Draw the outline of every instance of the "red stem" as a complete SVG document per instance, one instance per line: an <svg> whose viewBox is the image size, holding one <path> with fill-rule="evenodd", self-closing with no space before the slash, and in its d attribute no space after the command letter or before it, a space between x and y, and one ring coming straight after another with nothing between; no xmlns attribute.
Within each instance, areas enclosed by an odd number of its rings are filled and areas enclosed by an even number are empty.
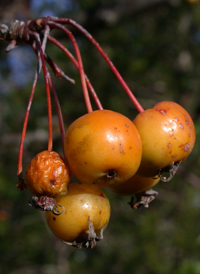
<svg viewBox="0 0 200 274"><path fill-rule="evenodd" d="M49 74L48 80L53 96L56 107L57 114L59 122L60 131L61 135L61 139L63 151L64 159L65 159L64 145L65 133L63 118L60 105L57 95L56 91L55 89L51 78Z"/></svg>
<svg viewBox="0 0 200 274"><path fill-rule="evenodd" d="M72 54L61 44L58 40L51 36L48 36L48 40L53 43L63 51L69 58L74 64L77 68L79 71L79 65L78 63ZM103 110L102 104L101 103L95 91L86 74L85 75L85 79L88 87L95 102L99 110Z"/></svg>
<svg viewBox="0 0 200 274"><path fill-rule="evenodd" d="M24 120L21 137L19 152L18 157L18 168L17 173L19 181L18 185L17 186L22 190L24 189L25 185L24 181L23 180L22 172L23 168L22 167L23 153L24 143L26 132L28 121L30 110L34 94L38 78L39 72L39 65L38 68L35 74L35 75L31 92L29 99L27 108Z"/></svg>
<svg viewBox="0 0 200 274"><path fill-rule="evenodd" d="M47 101L48 115L48 126L49 130L48 145L48 151L52 151L53 146L52 129L52 116L51 103L51 99L49 86L48 81L49 77L49 73L46 67L45 60L42 48L40 42L40 41L37 35L35 34L36 41L40 55L42 63L42 66L44 74L45 85L47 97Z"/></svg>
<svg viewBox="0 0 200 274"><path fill-rule="evenodd" d="M130 89L124 80L121 75L116 68L107 55L98 43L92 36L89 32L76 22L74 20L66 18L62 18L50 17L51 20L60 24L69 24L75 27L76 28L88 38L90 42L94 45L106 61L119 81L131 100L132 101L139 112L143 112L144 110L143 108L138 101L131 91Z"/></svg>
<svg viewBox="0 0 200 274"><path fill-rule="evenodd" d="M72 33L65 27L52 21L50 21L49 23L48 21L48 26L55 29L55 28L63 31L68 35L74 47L77 58L78 63L79 65L79 69L81 80L84 97L86 105L86 106L88 113L93 111L87 88L85 77L85 73L84 70L81 56L78 45L77 44L76 40Z"/></svg>
<svg viewBox="0 0 200 274"><path fill-rule="evenodd" d="M61 135L61 139L63 151L64 160L65 159L64 146L65 132L63 119L60 105L55 88L54 87L51 77L47 68L48 81L53 95L53 96L56 107L57 114L59 122L60 131ZM52 68L54 71L54 67L58 67L61 72L61 69L51 60L49 56L44 52L44 56L45 60L50 61L49 64ZM41 60L40 57L40 55L38 51L34 45L32 47L38 59ZM62 72L63 74L65 73L63 72Z"/></svg>

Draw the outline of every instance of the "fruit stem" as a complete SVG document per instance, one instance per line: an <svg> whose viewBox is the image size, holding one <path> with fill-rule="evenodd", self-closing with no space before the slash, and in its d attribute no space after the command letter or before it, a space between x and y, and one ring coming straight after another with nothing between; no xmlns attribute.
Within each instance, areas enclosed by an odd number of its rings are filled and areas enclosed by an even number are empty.
<svg viewBox="0 0 200 274"><path fill-rule="evenodd" d="M81 79L82 87L85 101L87 110L88 112L89 113L93 111L91 103L88 92L86 83L84 70L81 56L78 45L75 38L69 29L66 28L66 27L56 23L52 21L50 21L49 23L48 21L48 26L52 27L50 28L55 28L61 30L67 34L71 41L73 45L77 58L78 65Z"/></svg>
<svg viewBox="0 0 200 274"><path fill-rule="evenodd" d="M58 40L51 36L48 36L48 40L53 43L63 51L74 64L79 71L79 65L78 63L72 54L61 44ZM96 104L99 110L103 110L103 107L93 87L86 74L85 73L85 77L86 83Z"/></svg>
<svg viewBox="0 0 200 274"><path fill-rule="evenodd" d="M40 55L41 60L42 62L42 66L44 74L45 87L46 89L47 99L48 117L48 127L49 131L48 144L48 151L52 151L53 144L52 131L52 118L51 101L50 91L49 87L48 80L50 76L50 75L47 69L45 62L45 60L39 37L38 37L39 35L35 33L36 42L37 44Z"/></svg>
<svg viewBox="0 0 200 274"><path fill-rule="evenodd" d="M122 86L137 109L139 112L143 112L144 110L136 98L133 94L128 86L118 71L107 55L98 43L87 30L83 28L83 27L73 20L72 19L64 18L50 17L51 20L60 24L69 24L73 26L77 29L89 39L89 40L97 49L108 64ZM48 24L49 26L49 21Z"/></svg>
<svg viewBox="0 0 200 274"><path fill-rule="evenodd" d="M70 82L73 84L75 84L75 83L74 79L73 79L66 75L48 55L44 52L44 56L46 61L49 65L53 71L56 77L62 78L61 77Z"/></svg>
<svg viewBox="0 0 200 274"><path fill-rule="evenodd" d="M25 116L23 125L21 137L19 150L18 159L18 168L17 173L19 180L18 187L21 188L22 182L23 181L22 176L22 167L23 151L24 143L27 127L30 110L34 94L38 78L39 72L40 72L40 68L39 63L35 74L35 75L32 88L29 99Z"/></svg>
<svg viewBox="0 0 200 274"><path fill-rule="evenodd" d="M63 151L64 160L66 160L65 157L64 146L65 132L63 118L60 105L56 91L51 78L50 75L49 75L48 79L49 83L53 96L56 108L58 118L59 122L60 131L61 135L61 139Z"/></svg>

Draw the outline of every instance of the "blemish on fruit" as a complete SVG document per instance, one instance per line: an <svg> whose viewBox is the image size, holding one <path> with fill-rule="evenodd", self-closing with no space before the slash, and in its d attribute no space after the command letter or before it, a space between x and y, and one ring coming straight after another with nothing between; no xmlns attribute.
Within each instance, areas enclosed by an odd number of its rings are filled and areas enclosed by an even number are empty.
<svg viewBox="0 0 200 274"><path fill-rule="evenodd" d="M54 222L56 219L54 216L53 218Z"/></svg>
<svg viewBox="0 0 200 274"><path fill-rule="evenodd" d="M173 158L177 157L176 153L175 155L170 156Z"/></svg>
<svg viewBox="0 0 200 274"><path fill-rule="evenodd" d="M103 200L105 198L102 192L100 195L100 199Z"/></svg>
<svg viewBox="0 0 200 274"><path fill-rule="evenodd" d="M188 134L189 137L191 137L191 134Z"/></svg>
<svg viewBox="0 0 200 274"><path fill-rule="evenodd" d="M179 119L176 117L174 119L175 122L178 122Z"/></svg>
<svg viewBox="0 0 200 274"><path fill-rule="evenodd" d="M127 124L124 126L129 127L129 125Z"/></svg>
<svg viewBox="0 0 200 274"><path fill-rule="evenodd" d="M155 109L158 110L161 114L165 115L167 111L163 109Z"/></svg>
<svg viewBox="0 0 200 274"><path fill-rule="evenodd" d="M171 132L170 134L170 138L171 137L175 134Z"/></svg>
<svg viewBox="0 0 200 274"><path fill-rule="evenodd" d="M120 143L120 147L122 147L124 145Z"/></svg>
<svg viewBox="0 0 200 274"><path fill-rule="evenodd" d="M166 111L164 110L160 110L160 113L164 115L166 114Z"/></svg>
<svg viewBox="0 0 200 274"><path fill-rule="evenodd" d="M132 149L132 147L129 147L129 149Z"/></svg>
<svg viewBox="0 0 200 274"><path fill-rule="evenodd" d="M187 120L185 120L185 122L188 126L189 125L189 121Z"/></svg>
<svg viewBox="0 0 200 274"><path fill-rule="evenodd" d="M168 145L168 148L171 148L172 146L172 144L170 142Z"/></svg>
<svg viewBox="0 0 200 274"><path fill-rule="evenodd" d="M99 214L100 215L102 211L100 209Z"/></svg>
<svg viewBox="0 0 200 274"><path fill-rule="evenodd" d="M190 147L188 143L186 143L184 147L184 151L186 152L189 151Z"/></svg>
<svg viewBox="0 0 200 274"><path fill-rule="evenodd" d="M124 152L123 151L123 149L120 149L120 153Z"/></svg>
<svg viewBox="0 0 200 274"><path fill-rule="evenodd" d="M182 129L184 129L184 126L180 123L179 127Z"/></svg>

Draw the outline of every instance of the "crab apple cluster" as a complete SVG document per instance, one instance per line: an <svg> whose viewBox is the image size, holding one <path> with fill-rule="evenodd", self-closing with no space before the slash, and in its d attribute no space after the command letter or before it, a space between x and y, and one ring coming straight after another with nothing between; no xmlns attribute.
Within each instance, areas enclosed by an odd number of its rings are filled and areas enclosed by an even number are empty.
<svg viewBox="0 0 200 274"><path fill-rule="evenodd" d="M48 226L56 236L66 244L79 248L85 247L93 248L99 240L103 239L103 232L108 224L110 217L110 202L101 188L106 188L118 195L131 196L130 206L135 209L141 206L147 207L150 202L159 194L151 188L161 181L170 181L176 173L180 164L187 159L194 146L195 140L195 129L193 121L187 111L182 107L174 102L164 101L156 104L153 108L144 110L129 88L116 68L107 55L90 33L76 22L68 18L45 17L26 22L15 21L9 25L1 24L0 33L0 38L10 42L6 50L9 51L15 48L18 43L23 42L31 46L39 61L38 68L35 75L24 121L19 151L18 164L18 188L23 189L27 187L34 196L29 200L29 205L46 212L46 218ZM104 109L94 89L85 73L81 56L77 41L66 25L73 26L85 36L99 52L108 64L139 113L133 121L118 112ZM85 104L88 112L77 119L65 130L61 108L51 76L46 65L47 62L56 76L61 77L74 84L74 80L67 76L51 58L46 52L46 42L54 44L68 57L79 71ZM27 169L24 182L22 172L23 149L29 114L40 70L43 69L47 101L49 133L48 144L48 149L37 154L30 163ZM58 118L64 158L52 150L53 146L51 93L55 104ZM76 57L56 39L50 35L50 30L54 29L62 31L70 40L73 46ZM98 110L93 110L89 92L93 98ZM77 179L81 183L72 183L71 174ZM167 172L168 176L164 176Z"/></svg>
<svg viewBox="0 0 200 274"><path fill-rule="evenodd" d="M108 188L117 195L128 196L135 196L138 201L134 202L133 197L129 203L132 208L137 208L142 205L146 207L158 194L151 189L162 179L162 172L167 171L186 159L194 146L195 138L195 130L193 122L189 114L180 105L167 101L156 104L153 108L141 112L133 121L121 114L110 110L96 110L81 116L70 125L65 134L64 150L67 166L57 153L46 151L39 153L30 163L26 172L26 182L29 189L36 196L46 195L51 198L55 198L53 204L48 199L44 202L51 205L46 207L46 220L51 231L66 244L79 248L86 247L93 248L99 240L103 239L103 233L110 219L110 202L101 188ZM71 173L81 182L69 184ZM40 203L36 202L39 207Z"/></svg>
<svg viewBox="0 0 200 274"><path fill-rule="evenodd" d="M65 244L79 248L86 247L92 248L96 246L96 242L103 238L103 232L107 226L110 218L110 205L109 200L101 188L107 188L117 195L126 196L131 196L130 206L135 209L142 205L146 207L159 194L151 189L163 179L162 172L170 172L170 180L174 175L174 168L188 157L194 146L195 138L195 128L191 118L184 108L173 102L165 101L157 104L152 108L141 112L133 121L121 114L110 110L98 110L90 112L80 117L69 126L65 134L64 149L66 164L60 155L54 152L44 151L35 156L29 165L26 172L26 183L30 191L40 198L31 202L33 206L46 211L46 221L51 231ZM71 173L78 179L81 183L70 183ZM132 197L136 197L136 203Z"/></svg>
<svg viewBox="0 0 200 274"><path fill-rule="evenodd" d="M47 223L51 231L66 244L80 248L85 247L93 248L99 240L103 239L103 233L108 223L110 216L110 204L107 197L100 187L114 187L123 183L133 176L138 171L142 156L142 144L140 136L133 122L125 116L119 113L109 110L97 110L82 116L73 122L69 127L66 133L64 147L67 166L58 154L54 152L44 151L35 156L29 165L26 171L26 183L30 191L39 198L32 198L30 204L41 210L45 210ZM81 183L73 183L69 184L71 172Z"/></svg>

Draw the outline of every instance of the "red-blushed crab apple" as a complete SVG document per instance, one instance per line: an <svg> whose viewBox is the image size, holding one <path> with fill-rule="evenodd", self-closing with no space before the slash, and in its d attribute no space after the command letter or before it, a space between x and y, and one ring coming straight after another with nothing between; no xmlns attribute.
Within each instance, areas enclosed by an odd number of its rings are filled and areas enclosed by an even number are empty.
<svg viewBox="0 0 200 274"><path fill-rule="evenodd" d="M191 152L194 146L196 136L194 124L188 112L183 107L176 103L168 101L164 101L157 104L152 108L144 111L137 115L133 122L139 132L142 142L142 159L141 164L137 173L141 176L148 177L152 177L156 176L164 171L171 170L176 169L179 164L186 159Z"/></svg>

